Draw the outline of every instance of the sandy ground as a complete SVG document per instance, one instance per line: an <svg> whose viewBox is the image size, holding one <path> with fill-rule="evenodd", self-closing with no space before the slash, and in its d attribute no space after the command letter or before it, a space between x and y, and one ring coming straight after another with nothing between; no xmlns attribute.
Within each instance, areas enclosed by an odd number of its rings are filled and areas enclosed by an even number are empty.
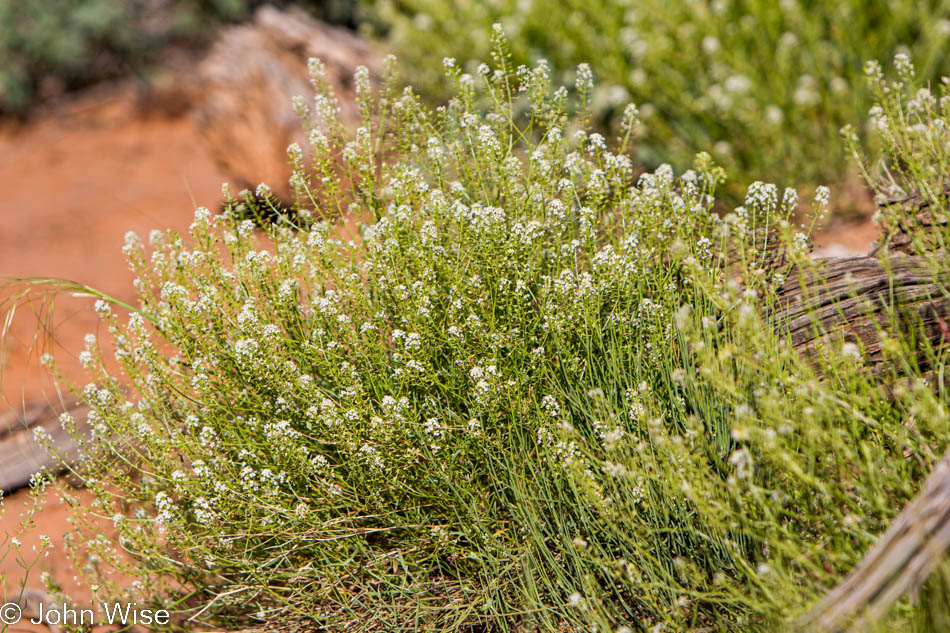
<svg viewBox="0 0 950 633"><path fill-rule="evenodd" d="M123 300L132 300L131 275L120 251L126 231L133 230L144 236L153 228L187 229L197 204L216 209L224 176L198 138L197 132L188 114L142 110L134 90L127 85L100 90L24 126L0 125L0 276L27 277L57 277L84 283ZM92 299L58 298L50 336L36 336L38 323L27 306L20 307L1 349L0 412L41 398L56 400L55 390L37 360L42 351L52 351L67 376L81 385L85 382L75 359L86 333L97 331L98 319L91 309ZM39 588L39 572L48 571L70 593L81 599L87 593L77 584L60 542L66 527L67 510L52 494L49 502L35 518L35 527L22 538L28 556L41 534L50 536L55 547L48 556L42 556L28 577L12 554L0 561L0 576L12 590L24 579L28 587ZM15 532L29 493L19 492L6 499L0 522L0 557L3 535Z"/></svg>
<svg viewBox="0 0 950 633"><path fill-rule="evenodd" d="M813 236L814 249L813 255L817 257L842 257L864 255L868 253L872 244L877 240L881 233L879 228L866 219L859 219L849 221L833 223L827 228L817 232Z"/></svg>
<svg viewBox="0 0 950 633"><path fill-rule="evenodd" d="M189 117L139 116L133 92L117 88L108 96L95 95L25 128L4 130L0 139L0 275L58 277L84 283L122 299L131 299L131 276L120 251L126 231L133 230L145 235L153 228L187 229L195 205L215 207L220 197L220 183L225 179L201 144ZM18 318L4 341L2 394L11 405L40 397L45 391L25 353L34 342L35 321ZM91 299L60 302L52 338L61 343L79 341L84 334L96 331L97 320L90 309ZM62 352L77 353L74 345L53 349L72 377L76 368Z"/></svg>

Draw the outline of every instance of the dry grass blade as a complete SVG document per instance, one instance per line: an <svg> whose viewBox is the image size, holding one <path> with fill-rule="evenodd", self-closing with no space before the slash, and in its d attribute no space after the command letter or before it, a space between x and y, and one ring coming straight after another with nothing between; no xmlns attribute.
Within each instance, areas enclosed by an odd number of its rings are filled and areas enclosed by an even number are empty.
<svg viewBox="0 0 950 633"><path fill-rule="evenodd" d="M67 412L75 418L84 417L87 408L73 401L65 402L61 400L57 403L44 402L25 404L22 410L12 410L0 416L0 490L10 492L29 485L32 475L45 470L59 473L79 456L80 439L89 436L86 425L81 425L79 435L68 432L60 421L60 413ZM8 335L10 327L22 307L32 314L37 324L33 348L40 351L49 348L53 333L53 318L57 296L70 295L102 300L132 312L140 312L137 308L84 284L57 278L34 277L30 278L0 278L0 320L3 324L0 333L0 342ZM37 431L49 442L49 447L42 446L37 439Z"/></svg>

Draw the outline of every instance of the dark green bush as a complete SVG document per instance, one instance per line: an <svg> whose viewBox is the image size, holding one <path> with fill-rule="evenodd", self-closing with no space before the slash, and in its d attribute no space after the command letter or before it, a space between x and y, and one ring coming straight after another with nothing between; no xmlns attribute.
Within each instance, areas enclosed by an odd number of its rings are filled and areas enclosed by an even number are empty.
<svg viewBox="0 0 950 633"><path fill-rule="evenodd" d="M38 99L104 79L144 71L166 45L173 42L194 45L207 41L221 24L246 18L254 8L265 3L261 0L8 0L0 3L0 113L23 113ZM353 25L355 6L351 0L311 1L300 3L322 19Z"/></svg>

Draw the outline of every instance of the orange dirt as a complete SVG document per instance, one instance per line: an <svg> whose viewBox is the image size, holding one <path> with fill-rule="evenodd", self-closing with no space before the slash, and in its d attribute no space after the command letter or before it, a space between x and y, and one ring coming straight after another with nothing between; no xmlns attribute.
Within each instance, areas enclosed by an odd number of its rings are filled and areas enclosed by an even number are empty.
<svg viewBox="0 0 950 633"><path fill-rule="evenodd" d="M25 125L0 127L0 276L50 276L82 282L123 300L132 300L131 276L121 252L125 233L132 229L144 237L152 228L171 228L184 232L190 223L195 205L216 209L225 177L199 139L198 133L186 111L145 112L132 85L123 83L82 97ZM50 344L42 333L37 340L37 321L22 307L0 348L0 412L41 398L56 399L55 390L37 360L42 351L52 351L66 376L80 385L86 381L75 357L82 348L84 335L98 330L98 319L91 309L93 299L64 297L56 301L56 316ZM48 557L42 557L27 579L27 587L40 589L39 572L47 571L80 601L89 594L78 587L62 546L67 510L52 494L51 501L36 517L36 529L22 539L26 553L43 533L52 537L54 548ZM29 493L20 492L5 500L5 512L0 518L0 553L2 557L4 535L17 531L18 515ZM26 575L11 555L0 561L0 575L12 591Z"/></svg>
<svg viewBox="0 0 950 633"><path fill-rule="evenodd" d="M830 227L816 233L813 237L813 242L815 246L814 256L837 257L861 255L867 255L871 246L881 235L881 229L866 218L859 218L851 220L833 223Z"/></svg>

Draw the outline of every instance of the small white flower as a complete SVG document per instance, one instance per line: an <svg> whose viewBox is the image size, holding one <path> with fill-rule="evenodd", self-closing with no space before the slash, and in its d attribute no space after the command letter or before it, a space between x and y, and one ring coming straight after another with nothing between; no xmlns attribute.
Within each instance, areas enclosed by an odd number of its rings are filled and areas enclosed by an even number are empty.
<svg viewBox="0 0 950 633"><path fill-rule="evenodd" d="M550 417L555 418L560 415L560 406L556 399L551 395L546 395L542 398L541 405L542 408Z"/></svg>
<svg viewBox="0 0 950 633"><path fill-rule="evenodd" d="M165 491L159 491L154 498L154 504L158 512L156 519L159 523L169 523L173 518L174 504Z"/></svg>
<svg viewBox="0 0 950 633"><path fill-rule="evenodd" d="M87 350L83 350L78 357L80 364L84 369L89 369L93 365L94 359L93 354Z"/></svg>
<svg viewBox="0 0 950 633"><path fill-rule="evenodd" d="M589 64L585 63L580 63L577 68L575 83L575 87L578 93L583 94L589 94L593 89L593 85L594 81L593 77L593 73Z"/></svg>
<svg viewBox="0 0 950 633"><path fill-rule="evenodd" d="M841 355L845 358L856 363L862 359L861 349L854 342L846 342L841 347Z"/></svg>

